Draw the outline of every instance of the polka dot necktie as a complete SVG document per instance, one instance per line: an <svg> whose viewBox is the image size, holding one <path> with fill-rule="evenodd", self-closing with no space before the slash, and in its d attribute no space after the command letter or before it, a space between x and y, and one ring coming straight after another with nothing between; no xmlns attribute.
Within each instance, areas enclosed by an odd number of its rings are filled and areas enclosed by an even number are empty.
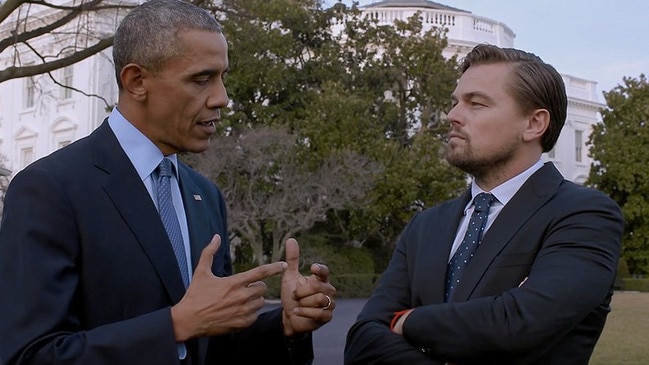
<svg viewBox="0 0 649 365"><path fill-rule="evenodd" d="M448 264L445 298L445 302L451 297L453 292L459 285L463 271L468 265L480 243L482 236L485 227L490 206L495 199L494 195L487 193L480 193L474 199L474 210L469 222L466 233L462 242L451 259Z"/></svg>
<svg viewBox="0 0 649 365"><path fill-rule="evenodd" d="M173 204L171 191L172 163L168 158L164 158L157 168L158 174L157 189L158 207L160 216L170 240L180 269L180 273L186 288L189 286L189 274L182 234L176 211Z"/></svg>

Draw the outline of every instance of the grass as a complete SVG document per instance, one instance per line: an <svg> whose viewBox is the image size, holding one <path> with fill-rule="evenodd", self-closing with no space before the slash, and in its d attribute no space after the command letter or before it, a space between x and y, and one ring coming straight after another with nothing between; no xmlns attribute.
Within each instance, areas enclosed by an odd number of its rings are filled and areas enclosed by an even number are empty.
<svg viewBox="0 0 649 365"><path fill-rule="evenodd" d="M645 293L629 291L619 291L614 294L611 305L612 310L609 314L604 330L591 358L589 365L615 365L619 364L630 365L644 365L649 364L649 293Z"/></svg>

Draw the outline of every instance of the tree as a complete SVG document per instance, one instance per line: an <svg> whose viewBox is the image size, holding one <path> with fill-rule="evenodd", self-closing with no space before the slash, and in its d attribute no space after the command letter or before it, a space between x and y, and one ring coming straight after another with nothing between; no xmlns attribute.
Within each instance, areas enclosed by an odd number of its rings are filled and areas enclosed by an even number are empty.
<svg viewBox="0 0 649 365"><path fill-rule="evenodd" d="M329 219L321 232L342 243L382 246L390 245L409 217L421 207L431 205L457 193L465 184L464 174L448 166L440 153L445 129L443 114L450 106L450 95L457 77L455 59L445 60L441 53L446 44L443 30L437 28L423 33L420 17L416 16L396 27L378 26L376 22L363 16L356 6L349 8L340 3L330 9L322 9L320 1L305 0L243 1L226 0L214 10L224 15L222 21L229 44L231 69L226 82L232 105L223 112L224 128L234 132L255 126L284 126L308 146L308 152L300 156L315 168L340 151L351 150L379 163L384 168L369 193L372 199L369 203L329 212ZM330 31L335 21L345 28L339 33Z"/></svg>
<svg viewBox="0 0 649 365"><path fill-rule="evenodd" d="M241 236L252 249L253 259L259 264L280 259L284 251L284 244L287 239L307 230L317 222L326 220L328 211L341 209L350 204L358 204L370 188L378 169L377 165L360 155L349 151L343 151L326 159L321 165L315 168L305 163L301 156L303 149L295 137L284 130L262 127L247 130L243 133L214 138L209 151L200 155L187 156L186 160L195 168L220 186L224 194L228 212L229 229Z"/></svg>
<svg viewBox="0 0 649 365"><path fill-rule="evenodd" d="M590 153L594 160L587 183L609 194L622 208L625 220L625 229L622 254L632 274L649 274L649 169L647 165L649 158L649 82L643 73L639 78L624 77L624 85L619 85L610 91L604 93L607 105L602 111L602 123L595 126L589 139Z"/></svg>
<svg viewBox="0 0 649 365"><path fill-rule="evenodd" d="M443 143L448 126L443 114L450 108L450 96L457 80L457 63L455 58L445 59L441 53L447 45L444 29L434 28L424 32L419 12L404 22L398 22L393 26L380 26L372 19L363 16L357 8L337 7L338 14L344 21L344 31L334 40L341 48L331 48L335 53L328 56L327 65L339 65L334 80L328 82L316 99L310 103L307 120L301 124L300 132L309 137L315 151L327 151L345 145L371 157L382 164L384 171L378 179L370 195L370 203L332 217L336 227L345 227L344 236L356 244L390 248L404 225L415 212L458 194L466 185L465 174L447 164L443 157ZM325 230L331 233L331 226Z"/></svg>
<svg viewBox="0 0 649 365"><path fill-rule="evenodd" d="M113 42L113 35L118 19L136 5L135 1L78 0L73 2L29 0L8 0L0 3L0 54L4 53L3 57L11 60L10 65L0 70L0 82L12 79L45 74L81 61L111 46Z"/></svg>

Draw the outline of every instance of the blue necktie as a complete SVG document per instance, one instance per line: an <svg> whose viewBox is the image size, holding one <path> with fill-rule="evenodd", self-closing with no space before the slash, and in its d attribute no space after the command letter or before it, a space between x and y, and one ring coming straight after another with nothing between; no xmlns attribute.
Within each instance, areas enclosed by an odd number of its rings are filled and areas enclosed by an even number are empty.
<svg viewBox="0 0 649 365"><path fill-rule="evenodd" d="M179 266L182 279L186 288L189 286L189 274L181 229L173 203L171 191L172 163L168 158L164 158L158 167L158 173L157 190L158 206L160 217L169 237Z"/></svg>
<svg viewBox="0 0 649 365"><path fill-rule="evenodd" d="M474 199L474 210L469 222L466 233L462 242L454 254L448 265L445 297L445 301L448 301L454 291L460 283L462 272L468 265L479 245L482 238L482 233L485 227L490 206L495 199L494 195L487 193L480 193Z"/></svg>

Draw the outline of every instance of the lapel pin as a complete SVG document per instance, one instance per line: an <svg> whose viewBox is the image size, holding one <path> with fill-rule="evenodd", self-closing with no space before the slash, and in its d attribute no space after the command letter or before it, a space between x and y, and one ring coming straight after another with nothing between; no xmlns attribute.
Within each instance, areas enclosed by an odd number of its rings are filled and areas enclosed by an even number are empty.
<svg viewBox="0 0 649 365"><path fill-rule="evenodd" d="M202 199L202 197L200 195L196 194L193 195L194 200L199 201L203 200Z"/></svg>

